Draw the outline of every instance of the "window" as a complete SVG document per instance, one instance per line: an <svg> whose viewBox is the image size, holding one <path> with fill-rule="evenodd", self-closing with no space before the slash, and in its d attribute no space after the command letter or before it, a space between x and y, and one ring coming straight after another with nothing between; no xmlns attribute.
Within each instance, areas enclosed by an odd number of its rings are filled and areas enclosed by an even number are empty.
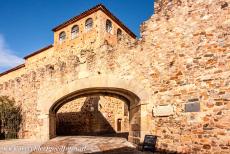
<svg viewBox="0 0 230 154"><path fill-rule="evenodd" d="M109 20L107 20L106 23L106 30L107 32L111 33L112 29L112 22Z"/></svg>
<svg viewBox="0 0 230 154"><path fill-rule="evenodd" d="M73 39L77 37L79 33L79 27L80 26L76 25L72 27L71 34L71 38Z"/></svg>
<svg viewBox="0 0 230 154"><path fill-rule="evenodd" d="M117 37L119 41L120 41L122 37L122 33L121 29L118 28L117 31Z"/></svg>
<svg viewBox="0 0 230 154"><path fill-rule="evenodd" d="M64 31L59 34L59 40L61 44L66 38L66 33Z"/></svg>
<svg viewBox="0 0 230 154"><path fill-rule="evenodd" d="M92 29L93 25L93 20L94 19L90 18L86 20L85 25L85 29L88 30Z"/></svg>

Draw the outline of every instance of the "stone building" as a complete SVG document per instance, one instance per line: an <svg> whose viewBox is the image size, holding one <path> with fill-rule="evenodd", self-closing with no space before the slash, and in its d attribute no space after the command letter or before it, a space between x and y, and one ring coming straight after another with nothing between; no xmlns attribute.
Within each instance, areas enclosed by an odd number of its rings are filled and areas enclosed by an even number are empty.
<svg viewBox="0 0 230 154"><path fill-rule="evenodd" d="M59 129L60 122L65 122L63 116L65 112L84 112L86 117L91 116L92 120L90 127L80 132L87 133L102 133L110 130L119 131L116 120L122 119L121 127L128 125L127 130L120 128L122 132L129 132L128 139L135 144L142 141L145 134L153 134L158 136L157 148L169 151L175 151L179 153L230 153L230 147L230 42L230 17L229 0L159 0L155 2L154 15L141 25L141 39L136 39L135 35L102 5L97 6L68 21L53 29L54 33L54 43L24 58L26 63L0 74L0 95L6 95L15 99L18 104L22 106L24 119L20 134L21 138L38 138L47 140L56 136L57 132L66 132L65 128ZM114 111L114 108L128 108L128 121L124 111L115 110L114 115L105 114L106 111ZM106 123L93 123L99 115L105 118ZM76 126L76 121L70 120L68 124ZM71 117L80 116L70 113ZM89 125L91 120L86 118ZM88 102L90 106L83 106Z"/></svg>

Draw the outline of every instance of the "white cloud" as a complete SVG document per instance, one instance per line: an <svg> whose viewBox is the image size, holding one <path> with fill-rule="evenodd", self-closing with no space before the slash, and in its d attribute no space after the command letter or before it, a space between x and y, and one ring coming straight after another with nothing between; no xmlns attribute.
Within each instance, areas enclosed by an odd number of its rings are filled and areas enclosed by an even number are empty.
<svg viewBox="0 0 230 154"><path fill-rule="evenodd" d="M3 68L8 68L16 66L23 63L24 60L21 58L13 54L13 51L8 48L3 36L0 33L0 69Z"/></svg>

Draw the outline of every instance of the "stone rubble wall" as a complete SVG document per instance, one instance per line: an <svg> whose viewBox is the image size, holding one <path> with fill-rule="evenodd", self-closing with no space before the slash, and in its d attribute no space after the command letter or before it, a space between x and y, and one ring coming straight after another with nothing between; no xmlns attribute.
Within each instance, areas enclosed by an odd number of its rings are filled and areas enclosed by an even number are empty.
<svg viewBox="0 0 230 154"><path fill-rule="evenodd" d="M48 92L59 88L63 85L69 84L80 79L97 76L110 75L123 80L139 81L133 84L141 87L141 91L148 91L149 103L144 107L141 106L141 113L146 117L139 117L143 123L147 123L146 128L150 134L158 135L157 147L168 152L172 151L176 151L180 153L229 153L230 149L230 72L229 68L230 64L230 39L229 35L230 29L230 0L158 0L155 5L155 14L141 26L141 39L135 42L131 42L125 38L115 47L105 44L97 48L90 45L82 49L71 46L66 46L66 48L54 51L54 55L45 60L41 59L40 63L45 65L26 68L25 73L19 77L10 79L0 83L0 95L7 95L13 97L17 102L23 106L24 120L21 132L21 137L26 138L37 138L42 137L41 128L46 123L42 118L44 113L38 107L46 104L48 102L40 102L40 95L47 98L54 94ZM154 106L172 104L174 108L173 115L163 117L153 116L152 111ZM192 102L200 103L200 112L185 112L185 105Z"/></svg>
<svg viewBox="0 0 230 154"><path fill-rule="evenodd" d="M168 151L174 151L188 153L230 153L230 147L230 68L230 0L161 0L156 2L154 15L142 25L142 36L140 46L142 47L143 57L149 57L150 69L149 75L151 76L151 88L154 92L154 105L173 104L175 112L172 116L166 117L152 117L151 132L159 136L158 144L158 148L164 149ZM185 112L185 104L195 102L200 103L201 112Z"/></svg>
<svg viewBox="0 0 230 154"><path fill-rule="evenodd" d="M57 115L57 119L56 123L57 127L57 134L60 135L97 135L112 134L124 132L128 132L129 124L128 108L128 104L118 98L107 96L103 96L97 95L99 96L92 96L79 98L72 101L64 105L58 110ZM119 132L117 129L117 120L121 119L121 129Z"/></svg>
<svg viewBox="0 0 230 154"><path fill-rule="evenodd" d="M23 124L19 134L21 138L44 138L48 132L44 133L41 128L48 124L44 118L45 114L41 109L42 105L45 107L48 102L41 102L41 99L48 98L52 95L57 95L49 92L55 89L58 90L60 87L82 79L86 79L90 77L99 77L104 75L109 76L116 76L116 78L127 79L138 77L138 73L135 73L136 69L136 64L132 62L132 66L128 65L133 56L127 53L128 48L124 46L131 42L129 42L129 38L123 38L124 40L115 48L113 48L107 44L101 45L100 48L95 48L95 44L89 44L83 49L73 46L66 46L66 48L54 51L54 55L39 60L39 66L35 63L31 63L31 66L26 66L23 70L25 73L15 78L11 78L10 73L8 82L4 77L3 82L0 82L0 95L5 95L14 98L18 104L22 106L23 111ZM135 76L126 75L130 69ZM127 57L131 58L131 59L126 61ZM123 49L118 51L117 48ZM61 94L58 98L62 98Z"/></svg>

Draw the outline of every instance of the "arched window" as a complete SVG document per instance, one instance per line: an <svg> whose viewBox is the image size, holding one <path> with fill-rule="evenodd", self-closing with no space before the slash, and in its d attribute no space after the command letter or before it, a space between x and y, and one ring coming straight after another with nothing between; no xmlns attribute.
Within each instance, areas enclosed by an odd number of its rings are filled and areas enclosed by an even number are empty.
<svg viewBox="0 0 230 154"><path fill-rule="evenodd" d="M117 31L117 37L119 41L121 40L122 36L122 32L120 28L118 28Z"/></svg>
<svg viewBox="0 0 230 154"><path fill-rule="evenodd" d="M106 31L110 33L112 30L112 22L111 21L107 19L106 22Z"/></svg>
<svg viewBox="0 0 230 154"><path fill-rule="evenodd" d="M88 30L92 29L93 25L93 19L92 18L88 18L85 23L85 29Z"/></svg>
<svg viewBox="0 0 230 154"><path fill-rule="evenodd" d="M66 33L64 31L59 34L59 40L61 44L66 38Z"/></svg>
<svg viewBox="0 0 230 154"><path fill-rule="evenodd" d="M79 27L80 26L76 25L72 27L71 32L71 38L73 39L77 37L79 33Z"/></svg>

